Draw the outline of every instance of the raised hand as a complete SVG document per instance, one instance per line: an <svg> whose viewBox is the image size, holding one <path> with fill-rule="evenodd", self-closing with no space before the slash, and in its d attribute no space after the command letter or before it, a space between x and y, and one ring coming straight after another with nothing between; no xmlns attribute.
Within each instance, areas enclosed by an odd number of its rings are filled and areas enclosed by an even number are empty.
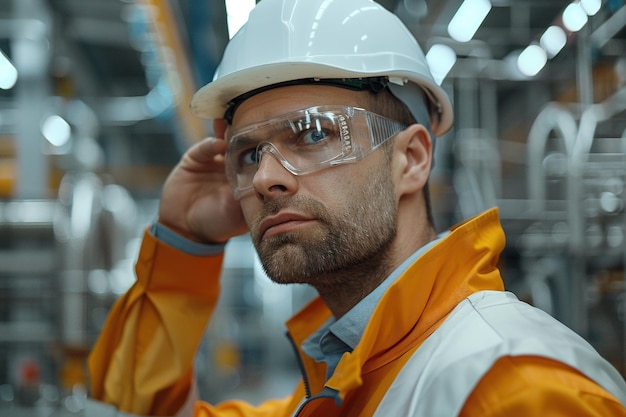
<svg viewBox="0 0 626 417"><path fill-rule="evenodd" d="M236 235L243 234L248 230L238 201L234 199L226 178L224 164L225 140L220 138L207 138L191 147L183 156L166 181L164 186L159 209L159 222L185 237L194 241L206 243L221 243ZM223 137L225 125L222 120L214 122L216 135Z"/></svg>

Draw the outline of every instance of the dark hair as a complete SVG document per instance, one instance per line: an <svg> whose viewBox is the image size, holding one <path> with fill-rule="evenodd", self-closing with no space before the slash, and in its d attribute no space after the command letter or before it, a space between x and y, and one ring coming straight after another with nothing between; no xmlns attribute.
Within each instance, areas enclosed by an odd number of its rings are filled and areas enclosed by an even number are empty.
<svg viewBox="0 0 626 417"><path fill-rule="evenodd" d="M396 98L387 88L379 92L366 91L363 95L364 99L362 105L367 110L399 122L407 126L417 123L419 123L412 114L405 104ZM427 219L430 225L434 227L434 221L428 180L423 187L423 194L426 210ZM389 141L384 144L387 154L391 154L390 149L392 149L392 141ZM430 104L429 100L425 100L425 105L430 109Z"/></svg>
<svg viewBox="0 0 626 417"><path fill-rule="evenodd" d="M376 93L372 92L368 92L362 96L366 97L362 103L365 109L399 122L407 126L417 123L419 123L411 113L405 104L399 100L391 93L389 89L384 90Z"/></svg>

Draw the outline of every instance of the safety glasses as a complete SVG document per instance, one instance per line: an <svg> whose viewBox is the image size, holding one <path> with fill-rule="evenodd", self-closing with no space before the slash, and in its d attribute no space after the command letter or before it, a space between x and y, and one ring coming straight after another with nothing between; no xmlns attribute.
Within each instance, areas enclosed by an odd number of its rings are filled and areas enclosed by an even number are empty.
<svg viewBox="0 0 626 417"><path fill-rule="evenodd" d="M243 194L252 189L254 177L264 154L269 154L275 157L285 169L294 175L303 175L341 164L358 162L406 127L401 123L362 109L348 106L317 106L282 115L260 122L244 126L231 132L226 153L226 173L236 198L241 198Z"/></svg>

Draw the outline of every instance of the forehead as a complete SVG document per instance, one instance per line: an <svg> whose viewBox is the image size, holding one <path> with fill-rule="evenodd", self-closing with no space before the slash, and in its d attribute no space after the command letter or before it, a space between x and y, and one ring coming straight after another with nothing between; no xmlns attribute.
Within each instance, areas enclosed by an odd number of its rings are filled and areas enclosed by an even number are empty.
<svg viewBox="0 0 626 417"><path fill-rule="evenodd" d="M260 93L249 98L238 107L233 118L232 127L236 128L246 125L263 121L276 116L319 105L343 105L364 107L365 95L369 92L357 92L338 87L326 86L297 85L277 88Z"/></svg>

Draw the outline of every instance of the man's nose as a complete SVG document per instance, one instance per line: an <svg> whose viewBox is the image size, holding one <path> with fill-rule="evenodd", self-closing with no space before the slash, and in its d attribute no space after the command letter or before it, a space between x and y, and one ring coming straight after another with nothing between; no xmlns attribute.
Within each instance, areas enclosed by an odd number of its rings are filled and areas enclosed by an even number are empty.
<svg viewBox="0 0 626 417"><path fill-rule="evenodd" d="M290 172L282 165L278 155L276 155L270 150L265 150L262 147L259 151L259 156L260 160L258 164L258 168L253 178L253 186L257 194L257 197L263 200L287 194L292 194L296 192L298 183L295 175Z"/></svg>

